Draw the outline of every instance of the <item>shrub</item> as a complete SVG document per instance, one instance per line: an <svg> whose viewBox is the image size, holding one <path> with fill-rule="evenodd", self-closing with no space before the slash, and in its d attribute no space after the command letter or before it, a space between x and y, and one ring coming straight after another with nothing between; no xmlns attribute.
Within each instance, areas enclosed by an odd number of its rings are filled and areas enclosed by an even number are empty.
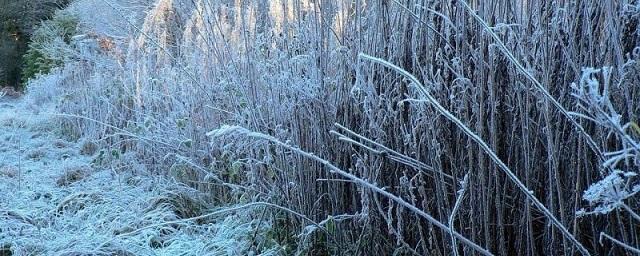
<svg viewBox="0 0 640 256"><path fill-rule="evenodd" d="M24 64L22 72L22 80L24 83L40 74L46 74L50 72L52 68L62 66L65 60L70 57L69 52L71 48L71 37L76 33L78 22L77 17L68 13L61 11L56 14L53 19L42 22L40 26L35 30L30 42L26 53L23 58Z"/></svg>

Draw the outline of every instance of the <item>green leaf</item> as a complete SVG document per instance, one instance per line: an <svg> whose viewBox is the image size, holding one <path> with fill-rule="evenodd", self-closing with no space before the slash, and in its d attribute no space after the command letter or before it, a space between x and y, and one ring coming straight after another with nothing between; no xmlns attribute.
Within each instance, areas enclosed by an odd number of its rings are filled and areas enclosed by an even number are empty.
<svg viewBox="0 0 640 256"><path fill-rule="evenodd" d="M111 155L117 159L121 158L120 157L120 152L117 150L116 149L112 149L111 154Z"/></svg>

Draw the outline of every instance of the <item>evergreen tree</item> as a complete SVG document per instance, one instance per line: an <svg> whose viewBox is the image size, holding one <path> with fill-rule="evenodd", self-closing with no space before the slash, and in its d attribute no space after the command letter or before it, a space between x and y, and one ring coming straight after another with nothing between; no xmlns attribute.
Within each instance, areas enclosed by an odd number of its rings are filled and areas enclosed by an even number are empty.
<svg viewBox="0 0 640 256"><path fill-rule="evenodd" d="M22 57L27 52L27 44L35 26L52 15L55 11L68 3L68 0L0 0L0 86L8 85L18 87L20 83L20 79L21 68L23 64Z"/></svg>

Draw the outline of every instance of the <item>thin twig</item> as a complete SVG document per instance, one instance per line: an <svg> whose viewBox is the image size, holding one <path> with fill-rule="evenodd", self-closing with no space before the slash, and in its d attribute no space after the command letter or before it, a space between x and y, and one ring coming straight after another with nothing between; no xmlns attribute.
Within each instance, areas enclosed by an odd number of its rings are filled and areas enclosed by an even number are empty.
<svg viewBox="0 0 640 256"><path fill-rule="evenodd" d="M403 164L408 165L419 170L425 170L440 174L451 181L455 180L453 176L447 174L441 171L437 171L432 167L418 160L405 155L398 152L383 145L353 131L349 129L338 123L333 124L344 132L372 145L373 146L368 146L363 143L361 143L347 137L347 136L336 131L330 131L330 133L336 135L341 140L364 148L370 151L379 155L383 155L392 160Z"/></svg>
<svg viewBox="0 0 640 256"><path fill-rule="evenodd" d="M601 232L600 235L600 244L604 243L603 242L603 238L606 238L610 240L614 243L624 248L625 249L630 251L636 254L640 254L640 249L638 249L626 244L625 243L614 238L603 232Z"/></svg>
<svg viewBox="0 0 640 256"><path fill-rule="evenodd" d="M455 217L460 206L463 200L468 184L468 179L469 173L465 174L465 175L461 184L461 188L458 192L458 196L457 196L455 204L448 222L451 232L454 232L454 223ZM452 241L452 245L451 243L453 254L454 256L458 256L458 250L456 242L455 237L451 236Z"/></svg>

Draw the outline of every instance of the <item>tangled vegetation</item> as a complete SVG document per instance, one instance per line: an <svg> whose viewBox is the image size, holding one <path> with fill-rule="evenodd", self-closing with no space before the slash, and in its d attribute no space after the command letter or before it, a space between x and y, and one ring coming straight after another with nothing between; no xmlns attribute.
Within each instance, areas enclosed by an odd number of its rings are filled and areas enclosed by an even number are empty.
<svg viewBox="0 0 640 256"><path fill-rule="evenodd" d="M48 39L28 59L48 58L58 69L32 80L35 93L42 84L55 84L60 129L70 138L97 141L94 166L127 170L120 157L133 156L155 177L169 178L201 195L196 201L174 196L163 199L186 206L177 218L196 222L208 216L210 205L238 208L260 204L260 210L245 212L268 227L252 231L264 238L261 246L247 245L254 253L318 255L476 255L630 255L640 252L639 182L640 137L637 118L640 112L640 2L636 0L596 1L488 0L484 1L380 0L333 1L281 0L108 0L75 0L64 12L71 14L45 32ZM38 72L49 70L32 60Z"/></svg>

